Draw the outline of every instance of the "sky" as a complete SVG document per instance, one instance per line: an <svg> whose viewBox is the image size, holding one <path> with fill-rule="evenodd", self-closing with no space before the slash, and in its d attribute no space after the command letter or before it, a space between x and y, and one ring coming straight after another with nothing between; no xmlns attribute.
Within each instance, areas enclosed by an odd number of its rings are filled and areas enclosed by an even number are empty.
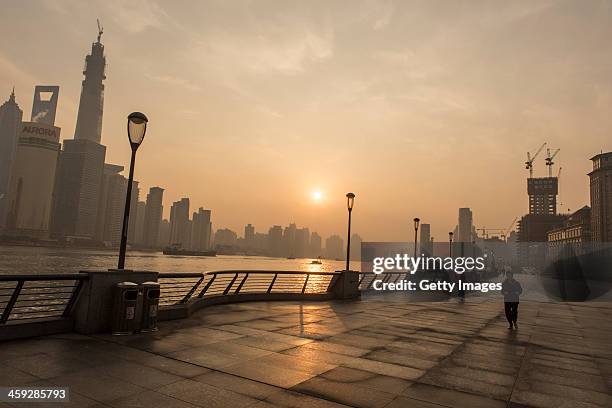
<svg viewBox="0 0 612 408"><path fill-rule="evenodd" d="M0 18L0 102L7 99L13 86L26 120L30 116L34 85L60 85L56 125L62 128L62 139L73 138L85 58L97 36L96 17L101 20L107 63L102 141L107 147L107 162L128 165L130 152L126 134L126 115L141 110L150 118L146 138L138 153L135 175L141 186L141 201L151 185L165 187L164 208L167 217L171 202L187 195L194 210L201 206L213 210L213 228L227 227L242 234L244 225L252 222L258 232L266 232L271 225L293 222L325 235L346 233L346 192L356 193L352 229L368 241L412 240L414 216L432 225L432 233L439 241L457 224L458 207L471 207L476 227L504 228L527 211L525 152L534 152L544 141L559 152L554 169L563 168L560 181L560 208L575 210L589 203L588 174L593 154L612 150L612 1L317 1L160 1L3 0ZM544 152L534 164L535 176L545 176Z"/></svg>

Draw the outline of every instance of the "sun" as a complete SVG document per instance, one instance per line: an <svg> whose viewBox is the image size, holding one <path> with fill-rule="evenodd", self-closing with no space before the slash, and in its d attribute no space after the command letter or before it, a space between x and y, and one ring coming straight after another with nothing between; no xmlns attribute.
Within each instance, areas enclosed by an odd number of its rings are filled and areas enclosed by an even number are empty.
<svg viewBox="0 0 612 408"><path fill-rule="evenodd" d="M321 191L313 191L312 194L312 199L317 202L322 200L323 195L322 195Z"/></svg>

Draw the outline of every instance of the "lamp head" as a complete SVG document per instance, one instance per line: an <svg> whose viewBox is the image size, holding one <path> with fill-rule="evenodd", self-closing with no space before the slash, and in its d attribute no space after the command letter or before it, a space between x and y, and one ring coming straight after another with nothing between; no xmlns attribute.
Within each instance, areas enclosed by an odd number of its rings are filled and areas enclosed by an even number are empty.
<svg viewBox="0 0 612 408"><path fill-rule="evenodd" d="M132 146L137 148L142 142L144 138L148 121L147 117L143 113L139 112L132 112L128 117L128 135L130 143Z"/></svg>
<svg viewBox="0 0 612 408"><path fill-rule="evenodd" d="M413 219L414 223L414 226L415 230L418 230L419 226L420 220L419 218L415 218Z"/></svg>
<svg viewBox="0 0 612 408"><path fill-rule="evenodd" d="M347 207L350 212L353 208L354 204L355 194L353 193L348 193L346 194L347 200Z"/></svg>

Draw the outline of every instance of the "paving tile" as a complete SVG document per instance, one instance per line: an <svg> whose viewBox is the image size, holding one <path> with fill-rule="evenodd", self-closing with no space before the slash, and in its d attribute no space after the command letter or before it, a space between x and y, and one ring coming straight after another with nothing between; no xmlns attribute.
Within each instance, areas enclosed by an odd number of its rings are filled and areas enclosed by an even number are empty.
<svg viewBox="0 0 612 408"><path fill-rule="evenodd" d="M258 400L228 390L190 379L186 379L160 388L156 391L163 394L195 405L200 407L213 408L237 408L250 406L257 402Z"/></svg>
<svg viewBox="0 0 612 408"><path fill-rule="evenodd" d="M402 395L410 398L416 400L428 402L454 408L506 408L506 402L502 400L497 400L487 397L435 386L419 383L414 383L402 392Z"/></svg>
<svg viewBox="0 0 612 408"><path fill-rule="evenodd" d="M357 358L342 364L342 366L358 369L384 375L410 380L415 380L421 377L424 373L424 371L399 365L375 361L362 358Z"/></svg>
<svg viewBox="0 0 612 408"><path fill-rule="evenodd" d="M273 394L260 403L254 405L253 408L271 408L275 407L290 408L338 408L347 407L345 405L319 398L295 392L287 391L280 391Z"/></svg>
<svg viewBox="0 0 612 408"><path fill-rule="evenodd" d="M337 367L320 375L319 377L333 381L357 385L361 387L373 389L396 395L401 393L412 384L411 382L400 378L377 374L370 372L344 367Z"/></svg>
<svg viewBox="0 0 612 408"><path fill-rule="evenodd" d="M116 408L195 408L197 405L192 404L173 397L152 391L146 391L144 392L109 402L108 405Z"/></svg>
<svg viewBox="0 0 612 408"><path fill-rule="evenodd" d="M354 384L332 380L321 377L316 377L292 387L292 390L311 395L320 398L347 405L355 407L372 408L380 408L385 406L391 402L395 397L394 395L380 391L371 388L367 388Z"/></svg>
<svg viewBox="0 0 612 408"><path fill-rule="evenodd" d="M263 399L274 393L278 392L280 388L259 382L217 371L213 371L200 376L194 377L193 380L205 383L220 388L233 391L237 393L258 399Z"/></svg>
<svg viewBox="0 0 612 408"><path fill-rule="evenodd" d="M227 373L232 374L279 387L288 388L307 380L315 376L314 374L287 368L282 368L277 365L271 364L267 364L260 362L255 363L251 362L245 362L224 368L223 371Z"/></svg>

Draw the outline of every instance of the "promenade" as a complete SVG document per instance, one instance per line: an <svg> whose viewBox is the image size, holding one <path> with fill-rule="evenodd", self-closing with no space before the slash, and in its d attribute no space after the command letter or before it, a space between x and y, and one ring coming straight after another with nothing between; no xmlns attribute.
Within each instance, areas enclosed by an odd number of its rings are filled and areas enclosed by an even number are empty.
<svg viewBox="0 0 612 408"><path fill-rule="evenodd" d="M7 386L70 386L71 402L54 406L176 408L199 407L314 407L468 407L612 407L612 303L564 304L525 302L520 305L519 330L508 331L502 304L489 301L410 303L399 297L373 296L360 301L298 302L257 302L208 307L186 319L159 323L159 332L125 337L105 335L88 336L69 334L0 343L0 384ZM52 404L18 402L17 407L44 407Z"/></svg>

